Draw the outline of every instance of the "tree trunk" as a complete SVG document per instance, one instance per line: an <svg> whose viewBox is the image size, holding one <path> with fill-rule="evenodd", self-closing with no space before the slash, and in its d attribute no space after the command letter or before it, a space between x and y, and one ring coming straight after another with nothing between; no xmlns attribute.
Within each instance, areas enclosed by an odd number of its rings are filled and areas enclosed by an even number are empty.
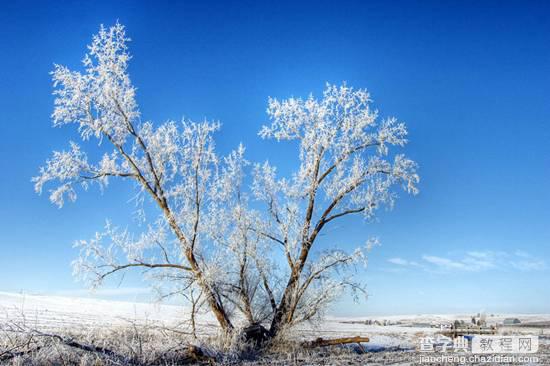
<svg viewBox="0 0 550 366"><path fill-rule="evenodd" d="M292 293L297 285L300 274L295 271L293 271L290 277L282 297L279 305L276 310L273 318L271 323L269 332L271 337L275 337L284 325L290 323L292 320L293 314L288 314L292 307L291 302Z"/></svg>
<svg viewBox="0 0 550 366"><path fill-rule="evenodd" d="M285 325L291 323L294 317L295 304L292 304L292 301L299 301L299 299L293 299L293 293L298 285L300 277L308 257L311 246L311 241L307 241L302 244L300 256L297 262L293 268L288 282L278 307L273 318L270 328L270 336L274 337L281 329Z"/></svg>
<svg viewBox="0 0 550 366"><path fill-rule="evenodd" d="M206 296L206 299L211 310L215 316L222 329L225 331L230 331L234 328L223 306L216 297L214 291L208 284L205 279L192 250L190 248L185 251L187 259L189 262L199 285L201 289Z"/></svg>
<svg viewBox="0 0 550 366"><path fill-rule="evenodd" d="M198 284L205 295L207 303L224 331L229 331L233 329L233 327L222 305L216 297L213 290L209 285L204 278L202 270L199 265L192 248L189 244L187 239L178 224L169 207L166 199L157 197L157 201L164 214L165 217L173 231L183 247L186 248L184 252L186 258L190 265L193 274Z"/></svg>

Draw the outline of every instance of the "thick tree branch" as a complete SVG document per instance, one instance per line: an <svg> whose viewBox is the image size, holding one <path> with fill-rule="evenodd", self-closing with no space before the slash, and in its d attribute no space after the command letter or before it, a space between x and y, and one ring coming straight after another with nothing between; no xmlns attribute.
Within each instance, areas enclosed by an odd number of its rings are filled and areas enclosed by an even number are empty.
<svg viewBox="0 0 550 366"><path fill-rule="evenodd" d="M134 173L125 173L107 172L103 172L101 173L96 173L95 175L89 176L81 175L80 178L82 179L89 180L93 180L98 179L104 177L130 177L135 178L138 176Z"/></svg>
<svg viewBox="0 0 550 366"><path fill-rule="evenodd" d="M351 214L359 213L365 211L366 207L360 207L362 208L352 209L346 210L337 214L330 216L325 219L325 223L327 223L335 219L346 215Z"/></svg>
<svg viewBox="0 0 550 366"><path fill-rule="evenodd" d="M140 267L152 269L159 268L171 268L178 269L186 271L192 271L192 268L190 267L174 264L167 263L165 264L160 264L138 263L131 263L123 265L105 265L114 268L106 273L100 275L100 280L102 280L110 275L122 270L135 267Z"/></svg>
<svg viewBox="0 0 550 366"><path fill-rule="evenodd" d="M282 245L283 246L285 246L285 242L283 240L279 239L273 235L270 234L256 229L254 227L250 227L250 230L258 234L274 241Z"/></svg>
<svg viewBox="0 0 550 366"><path fill-rule="evenodd" d="M347 257L334 260L334 261L328 264L323 266L319 269L310 274L307 279L302 286L301 286L297 296L297 303L300 299L304 294L307 289L315 279L319 278L322 273L340 264L344 264L349 262L353 259L348 256Z"/></svg>
<svg viewBox="0 0 550 366"><path fill-rule="evenodd" d="M319 177L318 184L321 184L324 179L340 164L352 155L357 152L364 149L374 146L378 146L380 145L379 141L374 143L366 143L358 146L348 151L338 158L335 163L325 170L325 172Z"/></svg>
<svg viewBox="0 0 550 366"><path fill-rule="evenodd" d="M119 102L116 98L113 98L115 102L117 108L127 125L129 133L136 139L144 154L146 158L150 171L154 178L155 183L155 187L154 191L159 194L160 199L167 205L166 199L164 193L159 176L156 171L152 158L149 151L140 135L136 132L134 127L127 115L122 108Z"/></svg>

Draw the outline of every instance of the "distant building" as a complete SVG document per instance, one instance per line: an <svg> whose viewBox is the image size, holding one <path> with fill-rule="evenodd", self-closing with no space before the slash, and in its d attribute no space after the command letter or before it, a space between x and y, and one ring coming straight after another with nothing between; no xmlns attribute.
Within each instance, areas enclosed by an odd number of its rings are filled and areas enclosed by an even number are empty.
<svg viewBox="0 0 550 366"><path fill-rule="evenodd" d="M519 319L515 318L507 318L503 320L503 325L513 325L520 324L521 322Z"/></svg>

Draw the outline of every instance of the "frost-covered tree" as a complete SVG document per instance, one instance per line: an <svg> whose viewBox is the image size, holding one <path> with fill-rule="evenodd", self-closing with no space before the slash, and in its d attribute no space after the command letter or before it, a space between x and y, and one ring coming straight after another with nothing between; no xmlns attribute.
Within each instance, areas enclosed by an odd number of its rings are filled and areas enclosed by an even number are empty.
<svg viewBox="0 0 550 366"><path fill-rule="evenodd" d="M253 190L256 198L265 202L270 217L263 235L282 248L286 257L288 268L287 279L271 322L271 333L275 334L283 327L314 316L337 296L346 287L362 290L360 284L348 278L336 279L335 274L365 259L365 252L359 247L353 254L330 248L312 259L311 252L321 232L330 224L349 215L361 214L367 219L372 218L381 206L392 206L396 197L394 186L400 185L409 193L417 193L416 184L419 180L414 162L400 154L390 156L390 148L405 146L407 131L405 125L394 118L379 119L377 111L372 110L370 96L366 90L355 90L345 85L339 87L328 85L321 100L310 97L305 100L293 98L281 101L271 98L268 108L271 124L263 127L259 133L262 138L295 141L298 146L300 164L290 178L277 178L275 168L268 163L255 166ZM376 238L367 241L366 249L376 242Z"/></svg>
<svg viewBox="0 0 550 366"><path fill-rule="evenodd" d="M79 241L77 245L81 248L81 256L74 264L75 273L91 281L93 286L98 286L108 276L133 267L159 271L153 273L157 280L177 282L177 291L198 287L222 328L227 330L232 328L230 316L224 306L217 280L221 278L218 267L210 265L217 252L210 247L209 228L213 217L218 217L216 203L225 195L229 195L232 185L223 183L232 178L231 164L220 172L224 164L215 152L212 134L219 129L220 123L184 121L180 123L170 121L155 127L150 121L142 122L135 98L135 89L130 80L127 69L130 58L127 47L128 40L123 25L118 24L108 29L102 27L93 40L84 59L84 72L72 71L63 66L56 65L52 73L55 89L55 109L52 115L54 126L77 124L82 140L96 139L100 148L105 151L103 157L93 163L81 146L71 141L69 150L56 152L33 180L38 193L48 182L58 182L50 191L50 200L61 207L67 199L76 200L78 187L86 189L94 183L104 189L112 177L134 181L139 203L149 201L158 207L159 216L147 222L147 228L142 234L134 235L125 230L119 230L110 223L92 239ZM230 157L244 153L242 147Z"/></svg>
<svg viewBox="0 0 550 366"><path fill-rule="evenodd" d="M396 187L402 186L408 193L417 193L416 164L401 154L390 153L390 148L405 146L407 132L404 124L390 118L380 120L366 91L328 85L321 100L307 99L270 100L268 110L271 123L260 130L261 137L293 141L298 149L299 165L289 178L279 178L272 164L251 164L244 158L244 147L240 146L225 157L215 151L213 135L220 127L220 123L183 121L179 123L171 121L158 125L142 120L127 69L130 58L124 26L118 24L108 29L102 27L88 48L82 72L57 65L52 73L55 90L54 126L76 125L82 141L95 140L97 144L84 143L91 151L74 142L64 151L55 152L33 180L38 193L48 184L51 201L61 207L66 200L75 201L79 190L95 185L105 189L112 178L131 182L135 191L142 233L119 229L110 222L91 239L77 241L81 256L74 262L74 273L95 287L111 276L133 269L143 269L164 295L183 294L193 304L192 324L196 308L205 303L224 331L232 331L236 320L243 319L248 323L271 323L270 334L275 337L283 328L316 317L346 288L363 292L363 287L346 271L366 260L364 247L348 253L331 246L321 248L317 244L319 235L330 224L346 216L360 214L371 220L381 206L392 206L396 197ZM145 214L149 206L157 207L157 215ZM93 159L98 150L104 153L100 159ZM366 248L377 242L369 239Z"/></svg>

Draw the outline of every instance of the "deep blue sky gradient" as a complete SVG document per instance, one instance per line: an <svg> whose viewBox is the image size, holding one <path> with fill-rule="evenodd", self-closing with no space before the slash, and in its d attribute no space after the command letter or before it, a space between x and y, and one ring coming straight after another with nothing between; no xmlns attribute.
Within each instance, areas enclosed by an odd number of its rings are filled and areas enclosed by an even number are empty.
<svg viewBox="0 0 550 366"><path fill-rule="evenodd" d="M262 161L267 157L287 173L296 154L292 147L260 140L256 134L265 119L267 97L320 95L326 81L368 89L383 116L394 115L408 124L411 142L405 152L421 164L420 196L401 198L392 212L382 212L377 222L367 225L356 219L343 222L323 238L323 246L331 243L350 248L372 235L380 237L382 245L371 252L369 269L357 273L369 283L370 300L354 306L347 297L334 312L342 314L473 311L484 309L495 312L550 312L549 270L550 260L550 144L550 10L547 2L461 1L289 1L195 2L129 1L47 2L15 1L2 3L0 14L0 235L0 290L78 294L83 285L73 282L69 263L77 254L70 244L76 239L92 237L108 217L121 226L131 223L131 197L124 185L115 184L102 196L95 190L80 195L79 201L60 210L33 192L31 180L52 150L67 148L67 140L78 138L72 128L52 129L50 117L53 107L50 73L55 62L77 69L91 37L102 23L109 26L118 20L127 26L133 57L130 70L144 119L160 122L181 117L219 119L224 125L216 140L220 151L225 153L242 141L251 160ZM482 269L429 264L422 256L434 256L463 264L473 250L493 258L490 267ZM149 295L134 289L145 285L131 275L122 298L139 299ZM526 265L508 265L525 259Z"/></svg>

